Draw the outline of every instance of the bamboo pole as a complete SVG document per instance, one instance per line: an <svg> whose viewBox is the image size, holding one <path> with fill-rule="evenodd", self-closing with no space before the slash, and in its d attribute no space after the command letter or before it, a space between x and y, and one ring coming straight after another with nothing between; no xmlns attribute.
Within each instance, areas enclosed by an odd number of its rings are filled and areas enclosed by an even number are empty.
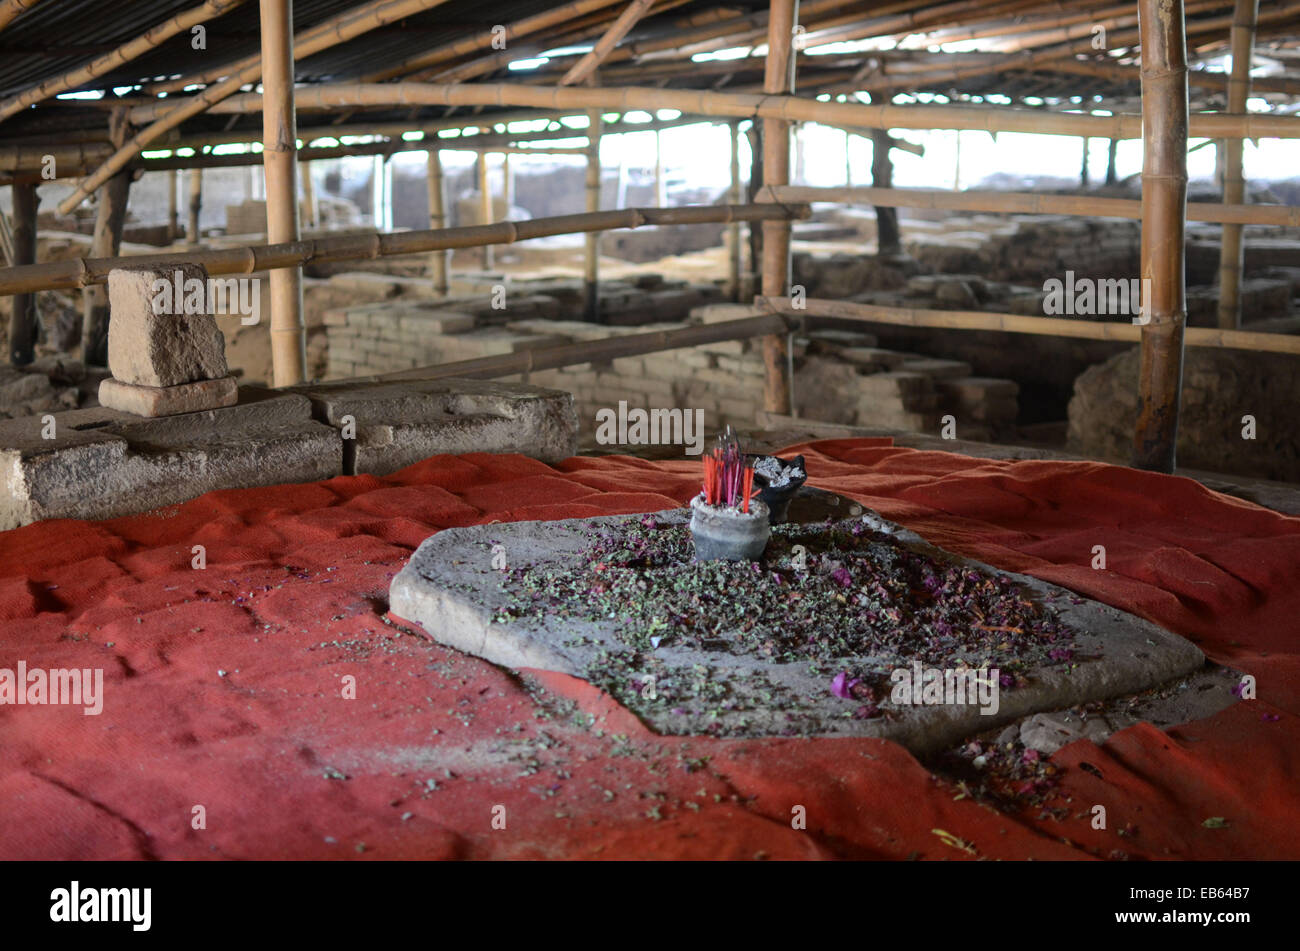
<svg viewBox="0 0 1300 951"><path fill-rule="evenodd" d="M505 222L489 225L426 231L337 235L274 245L257 245L157 255L74 259L0 270L0 296L37 290L82 288L105 283L109 271L115 267L144 266L168 268L185 263L203 264L210 275L254 273L261 270L325 262L425 253L437 250L479 247L486 243L507 244L543 237L655 225L678 225L763 220L774 217L808 217L808 206L751 205L734 206L681 206L668 209L634 208Z"/></svg>
<svg viewBox="0 0 1300 951"><path fill-rule="evenodd" d="M588 215L597 214L600 210L601 188L602 181L600 157L600 146L602 135L603 116L601 110L590 110L588 114L588 152L585 179L585 207ZM584 245L584 318L591 322L599 322L600 310L599 287L599 270L600 240L598 232L587 233Z"/></svg>
<svg viewBox="0 0 1300 951"><path fill-rule="evenodd" d="M742 240L740 223L734 222L728 226L728 249L729 267L728 296L734 301L740 301L742 290ZM730 138L730 179L729 201L733 204L739 204L743 201L740 162L740 121L732 121L729 126Z"/></svg>
<svg viewBox="0 0 1300 951"><path fill-rule="evenodd" d="M168 208L167 227L167 237L169 242L173 242L177 239L179 231L178 194L178 170L172 169L167 171Z"/></svg>
<svg viewBox="0 0 1300 951"><path fill-rule="evenodd" d="M502 190L503 206L505 210L506 217L509 218L515 201L515 180L510 158L511 152L502 152L502 171L503 183Z"/></svg>
<svg viewBox="0 0 1300 951"><path fill-rule="evenodd" d="M1142 309L1148 322L1142 326L1137 426L1134 441L1133 466L1172 474L1175 467L1185 325L1184 246L1187 170L1188 108L1186 46L1182 0L1139 0L1141 35L1143 138L1141 277L1150 290Z"/></svg>
<svg viewBox="0 0 1300 951"><path fill-rule="evenodd" d="M893 167L891 149L894 141L887 129L872 130L872 176L873 186L869 191L873 193L892 191L892 179ZM877 226L877 254L881 257L898 256L901 252L901 236L896 208L881 201L873 201ZM935 195L951 196L965 194L961 193L935 191Z"/></svg>
<svg viewBox="0 0 1300 951"><path fill-rule="evenodd" d="M794 84L793 36L798 16L798 0L770 0L764 86L766 94L789 96ZM792 403L792 374L790 341L788 332L763 337L764 383L764 410L788 416ZM790 290L791 246L791 230L788 220L763 222L763 258L761 278L762 295L769 296L788 294ZM763 118L763 183L769 186L788 185L790 160L789 122L776 118Z"/></svg>
<svg viewBox="0 0 1300 951"><path fill-rule="evenodd" d="M55 77L47 79L0 102L0 122L35 104L86 84L90 81L113 71L162 45L166 40L197 25L219 17L245 2L245 0L207 0L202 4L174 16L119 47L83 65Z"/></svg>
<svg viewBox="0 0 1300 951"><path fill-rule="evenodd" d="M376 108L396 106L483 106L532 109L561 114L594 108L620 112L668 109L703 118L743 118L809 121L857 131L876 128L924 130L951 129L1136 139L1142 137L1140 114L1098 115L1052 112L1029 108L980 107L967 105L894 105L890 103L825 102L798 96L649 87L554 87L506 83L445 84L401 82L369 85L357 83L310 85L297 90L298 111ZM1190 118L1189 136L1209 138L1300 138L1300 116L1252 113L1244 116L1200 112ZM255 92L229 97L222 114L259 112L261 99ZM148 105L142 115L154 114L156 108Z"/></svg>
<svg viewBox="0 0 1300 951"><path fill-rule="evenodd" d="M492 225L494 218L493 202L490 185L488 162L488 153L482 152L478 155L476 165L479 197L480 203L480 223L484 225ZM489 243L482 246L482 263L485 271L491 271L494 265L493 248Z"/></svg>
<svg viewBox="0 0 1300 951"><path fill-rule="evenodd" d="M1138 200L1089 196L971 190L955 193L948 190L906 188L786 186L758 189L754 201L796 202L801 203L839 201L849 203L936 210L1023 214L1060 214L1141 220L1143 207ZM1251 204L1226 205L1215 202L1194 202L1186 205L1186 218L1193 221L1300 227L1300 206Z"/></svg>
<svg viewBox="0 0 1300 951"><path fill-rule="evenodd" d="M1245 114L1251 85L1250 75L1255 27L1258 11L1258 0L1236 0L1230 36L1231 54L1231 72L1228 84L1228 113ZM1238 224L1225 224L1222 230L1219 284L1220 292L1217 311L1218 325L1224 328L1237 328L1241 322L1240 286L1244 261L1243 228ZM1245 198L1245 186L1243 166L1244 141L1240 139L1221 141L1220 148L1225 150L1223 201L1225 205L1241 205Z"/></svg>
<svg viewBox="0 0 1300 951"><path fill-rule="evenodd" d="M262 74L261 58L255 54L231 66L234 74L183 101L130 139L58 205L61 214L68 214L105 181L124 167L145 147L186 120L207 110L210 105L237 92L244 85L257 80ZM294 57L304 57L329 48L388 23L439 5L447 0L374 0L370 3L332 18L292 38L291 47Z"/></svg>
<svg viewBox="0 0 1300 951"><path fill-rule="evenodd" d="M263 102L264 164L268 244L295 242L300 238L296 150L297 135L294 102L294 68L292 0L260 0L261 44L261 70L263 78ZM301 265L273 270L270 275L272 374L274 387L293 386L305 380L306 354Z"/></svg>
<svg viewBox="0 0 1300 951"><path fill-rule="evenodd" d="M787 323L778 315L767 314L666 331L654 331L527 350L388 373L369 378L375 380L418 380L448 378L493 378L590 362L601 362L629 356L679 349L730 340L750 339L762 334L787 332Z"/></svg>
<svg viewBox="0 0 1300 951"><path fill-rule="evenodd" d="M446 228L445 195L446 189L442 166L440 149L429 148L427 160L427 179L429 214L429 230L437 231ZM450 258L450 252L443 250L432 251L429 257L433 294L438 297L445 297L449 289L448 277Z"/></svg>
<svg viewBox="0 0 1300 951"><path fill-rule="evenodd" d="M649 9L654 0L632 0L591 50L568 70L560 81L561 86L580 84L588 78Z"/></svg>
<svg viewBox="0 0 1300 951"><path fill-rule="evenodd" d="M366 82L383 82L404 74L438 65L493 46L497 34L478 30L464 39L435 48L419 55L384 68L362 78ZM506 42L549 29L572 19L613 5L620 0L576 0L519 21L513 25L506 38Z"/></svg>
<svg viewBox="0 0 1300 951"><path fill-rule="evenodd" d="M11 22L22 14L36 5L41 0L3 0L0 4L0 31L8 26Z"/></svg>
<svg viewBox="0 0 1300 951"><path fill-rule="evenodd" d="M1140 83L1140 70L1136 67L1093 61L1063 59L1050 65L1051 72L1091 76L1108 79L1118 82ZM1252 77L1251 85L1256 91L1285 93L1293 95L1300 94L1300 78L1282 76ZM1232 76L1202 69L1189 69L1189 87L1227 92Z"/></svg>
<svg viewBox="0 0 1300 951"><path fill-rule="evenodd" d="M190 246L197 247L199 243L201 234L200 217L202 201L202 168L194 168L189 173L188 223L186 232L187 242Z"/></svg>
<svg viewBox="0 0 1300 951"><path fill-rule="evenodd" d="M664 174L661 134L659 130L655 130L654 163L654 181L655 207L667 207L666 192L666 185Z"/></svg>
<svg viewBox="0 0 1300 951"><path fill-rule="evenodd" d="M12 188L13 231L12 236L14 266L34 265L36 259L37 237L37 209L39 201L35 184L18 184ZM9 358L14 367L33 363L37 329L36 299L34 293L14 295L9 324Z"/></svg>
<svg viewBox="0 0 1300 951"><path fill-rule="evenodd" d="M819 319L849 321L917 328L998 332L1105 341L1123 344L1139 343L1143 328L1130 322L1036 316L980 311L954 311L867 304L849 301L808 298L801 309L796 309L787 297L759 297L751 311L755 314L778 314L811 322ZM1205 348L1218 347L1257 352L1269 352L1300 355L1300 335L1191 327L1186 330L1186 345Z"/></svg>
<svg viewBox="0 0 1300 951"><path fill-rule="evenodd" d="M98 257L112 257L119 253L129 197L131 174L124 171L111 177L99 191L99 203L91 244L91 255ZM106 366L108 361L108 336L111 314L106 290L101 287L89 287L83 295L83 314L81 338L83 362L89 365ZM115 145L125 141L129 131L125 111L119 109L111 113L109 119L109 134Z"/></svg>
<svg viewBox="0 0 1300 951"><path fill-rule="evenodd" d="M302 218L307 228L315 229L319 222L318 206L312 166L309 160L300 154L296 156L299 160L302 185Z"/></svg>

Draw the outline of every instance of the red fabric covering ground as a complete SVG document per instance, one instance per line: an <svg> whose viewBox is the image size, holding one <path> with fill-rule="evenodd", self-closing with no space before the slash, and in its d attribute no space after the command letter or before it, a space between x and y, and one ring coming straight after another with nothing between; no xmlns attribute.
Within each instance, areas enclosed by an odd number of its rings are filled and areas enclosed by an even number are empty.
<svg viewBox="0 0 1300 951"><path fill-rule="evenodd" d="M883 440L836 440L802 445L816 485L856 498L949 549L1044 578L1138 613L1196 641L1211 658L1256 675L1260 698L1167 733L1142 725L1121 732L1100 749L1083 740L1055 754L1069 817L998 813L965 798L894 743L866 740L727 740L655 737L609 698L579 680L534 672L532 682L406 633L385 621L387 583L419 542L437 529L496 520L543 519L653 510L684 503L697 489L698 463L576 457L555 468L517 456L434 457L387 478L353 477L312 484L220 492L146 515L101 522L55 521L0 534L0 668L104 667L106 706L98 718L71 707L0 706L0 858L830 858L1093 858L1121 850L1136 858L1300 858L1300 521L1213 493L1192 481L1090 463L996 462L891 447ZM1092 804L1108 807L1108 830L1090 828ZM1106 545L1109 571L1089 568L1096 544ZM974 854L946 845L935 828L968 842ZM790 828L795 805L806 807L807 831ZM206 546L206 570L191 568L194 545ZM342 699L345 676L355 677L356 700ZM194 829L195 806L203 806L206 828ZM557 696L577 701L578 710L559 709Z"/></svg>

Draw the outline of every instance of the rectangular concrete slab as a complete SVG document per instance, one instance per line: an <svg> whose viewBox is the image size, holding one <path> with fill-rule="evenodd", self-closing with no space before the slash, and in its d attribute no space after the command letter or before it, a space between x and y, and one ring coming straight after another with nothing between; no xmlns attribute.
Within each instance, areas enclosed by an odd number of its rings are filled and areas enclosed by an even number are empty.
<svg viewBox="0 0 1300 951"><path fill-rule="evenodd" d="M481 380L445 379L428 381L348 382L306 386L295 389L311 400L316 419L342 430L351 423L356 438L345 439L347 474L387 474L436 454L474 452L518 452L546 462L556 462L576 453L578 424L571 393L517 383Z"/></svg>
<svg viewBox="0 0 1300 951"><path fill-rule="evenodd" d="M240 402L232 407L158 418L146 418L103 407L0 422L0 531L47 518L111 518L182 502L212 490L314 481L341 474L342 444L335 429L311 419L311 404L305 397L249 387L240 391Z"/></svg>
<svg viewBox="0 0 1300 951"><path fill-rule="evenodd" d="M587 679L613 694L658 733L672 734L872 736L892 739L923 755L970 736L1031 714L1138 692L1202 668L1205 658L1195 645L1142 619L1029 576L1009 573L937 549L912 532L867 511L837 525L859 521L905 548L940 562L1006 576L1021 594L1046 608L1068 627L1076 647L1073 663L1041 664L1028 671L1026 683L1000 692L997 712L986 716L972 704L882 705L887 714L869 719L854 717L855 704L829 689L835 670L871 662L871 657L846 656L831 663L779 662L748 654L663 644L650 651L636 651L618 637L617 622L548 615L499 620L510 599L493 564L495 553L506 553L512 565L579 566L592 532L627 523L628 516L486 525L445 530L426 540L390 585L390 610L397 616L420 625L433 640L510 668L539 668ZM692 678L707 683L721 701L709 712L647 698L628 684L652 672L661 683ZM658 526L682 526L690 516L682 509L653 513Z"/></svg>
<svg viewBox="0 0 1300 951"><path fill-rule="evenodd" d="M231 406L238 402L238 388L235 378L229 376L214 380L205 380L162 387L136 385L109 378L101 381L98 393L101 406L145 417L169 416Z"/></svg>

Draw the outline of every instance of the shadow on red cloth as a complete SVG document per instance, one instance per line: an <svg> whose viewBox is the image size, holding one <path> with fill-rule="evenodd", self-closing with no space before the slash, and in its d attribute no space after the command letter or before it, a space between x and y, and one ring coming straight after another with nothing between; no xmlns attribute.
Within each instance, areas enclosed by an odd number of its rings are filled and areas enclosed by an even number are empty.
<svg viewBox="0 0 1300 951"><path fill-rule="evenodd" d="M988 461L858 439L801 444L814 484L855 498L949 549L1055 582L1142 615L1196 641L1212 659L1255 675L1260 698L1165 733L1144 724L1121 732L1100 748L1081 740L1056 753L1066 818L994 812L964 797L894 743L868 740L732 740L654 736L606 695L579 680L536 671L516 675L410 634L386 617L388 582L421 540L439 529L486 522L639 512L682 505L698 490L699 463L575 457L553 468L523 457L481 454L433 457L386 478L345 477L314 484L218 492L145 515L100 522L52 521L0 534L0 668L103 668L106 701L99 717L68 706L0 706L0 857L7 858L1074 858L1298 858L1300 803L1300 521L1210 491L1192 481L1092 463ZM1091 829L1092 805L1107 806L1108 830ZM1094 545L1106 546L1107 571L1091 569ZM967 842L970 851L952 848L935 829ZM797 805L806 811L806 831L791 827Z"/></svg>

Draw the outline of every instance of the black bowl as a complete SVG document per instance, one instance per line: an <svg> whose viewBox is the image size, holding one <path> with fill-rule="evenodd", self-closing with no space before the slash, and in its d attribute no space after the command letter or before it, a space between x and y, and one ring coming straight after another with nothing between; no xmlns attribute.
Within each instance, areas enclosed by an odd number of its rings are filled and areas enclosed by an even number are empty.
<svg viewBox="0 0 1300 951"><path fill-rule="evenodd" d="M782 465L784 470L796 465L805 472L802 477L790 479L782 485L775 487L769 485L768 480L755 469L754 484L760 489L759 498L769 507L769 524L783 524L786 519L790 501L807 480L807 472L803 456L799 455L791 459L786 459L758 454L747 454L747 457L755 462L767 458L776 458Z"/></svg>

